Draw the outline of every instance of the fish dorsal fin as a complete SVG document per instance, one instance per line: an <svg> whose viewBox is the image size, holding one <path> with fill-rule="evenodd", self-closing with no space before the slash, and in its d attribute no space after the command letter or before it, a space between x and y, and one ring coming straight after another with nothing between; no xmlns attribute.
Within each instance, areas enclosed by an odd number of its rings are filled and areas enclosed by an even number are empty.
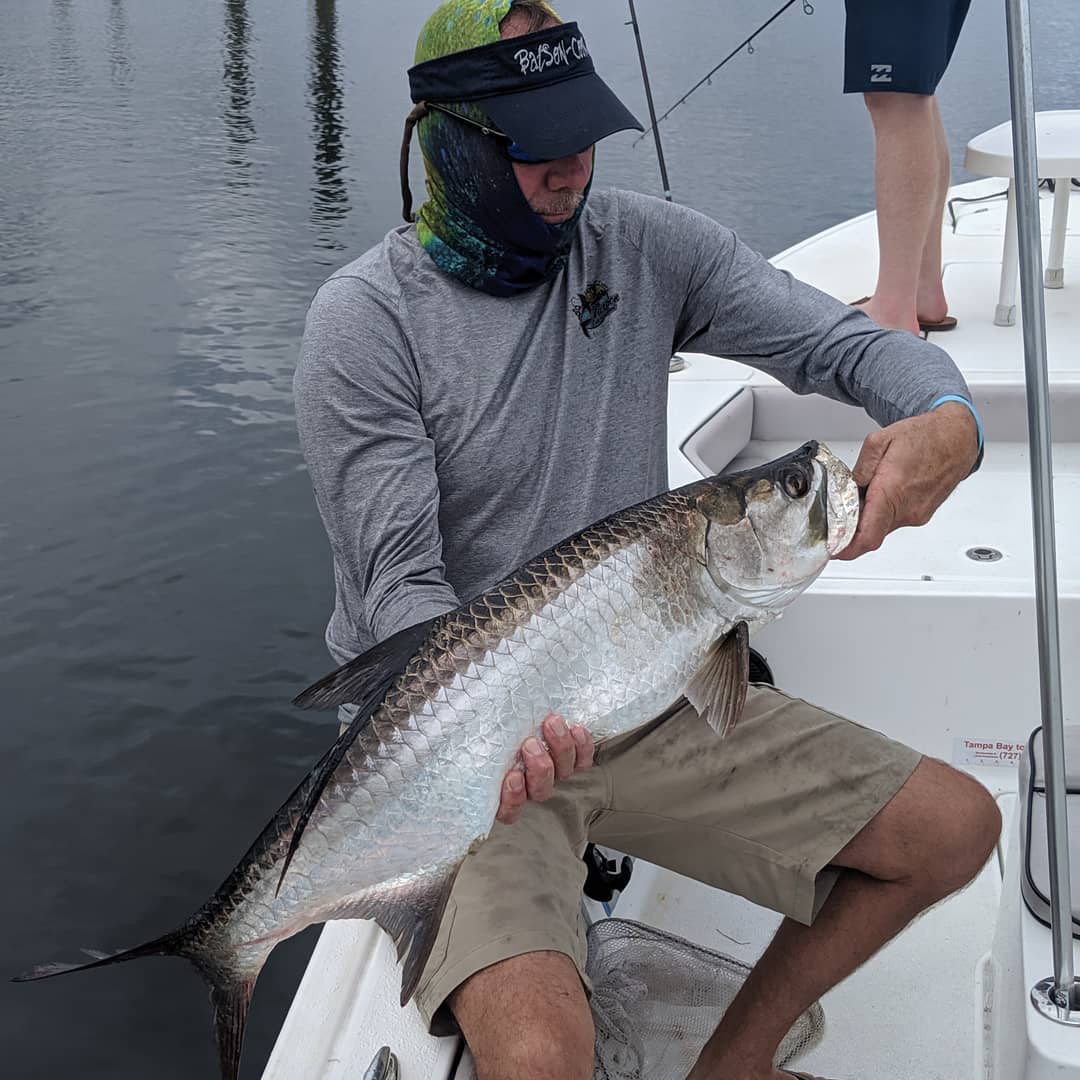
<svg viewBox="0 0 1080 1080"><path fill-rule="evenodd" d="M687 687L685 695L698 712L721 737L728 735L737 723L745 704L749 677L749 630L746 621L740 621L725 635L710 645L703 663Z"/></svg>
<svg viewBox="0 0 1080 1080"><path fill-rule="evenodd" d="M404 1007L414 994L424 968L435 942L449 895L463 860L458 859L432 868L425 873L378 886L348 902L346 911L334 913L337 918L361 918L374 920L393 940L399 961L403 963L400 1004Z"/></svg>
<svg viewBox="0 0 1080 1080"><path fill-rule="evenodd" d="M369 709L362 708L346 729L340 733L336 740L295 793L294 798L303 798L303 803L291 835L288 849L284 859L275 892L275 897L279 893L289 866L299 846L300 840L326 786L358 734L369 722L373 711L380 702L376 701ZM382 697L392 679L382 687Z"/></svg>
<svg viewBox="0 0 1080 1080"><path fill-rule="evenodd" d="M345 704L359 704L362 712L372 711L380 702L389 684L404 668L427 637L438 616L401 630L310 686L293 699L293 704L303 708L330 708ZM382 691L375 702L367 709L367 704L379 687Z"/></svg>
<svg viewBox="0 0 1080 1080"><path fill-rule="evenodd" d="M327 707L353 702L359 707L356 716L314 768L308 779L302 786L304 801L290 839L288 851L284 860L275 893L279 892L287 870L298 847L303 833L327 784L358 734L367 724L393 683L426 638L435 618L405 628L311 686L293 701L302 707Z"/></svg>

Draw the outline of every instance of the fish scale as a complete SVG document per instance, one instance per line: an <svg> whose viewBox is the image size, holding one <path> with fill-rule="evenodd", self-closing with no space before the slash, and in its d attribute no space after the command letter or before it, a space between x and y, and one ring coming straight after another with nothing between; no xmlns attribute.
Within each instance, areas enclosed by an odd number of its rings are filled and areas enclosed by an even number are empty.
<svg viewBox="0 0 1080 1080"><path fill-rule="evenodd" d="M588 728L597 740L627 732L655 717L684 694L721 735L735 722L745 694L748 657L745 630L770 622L851 538L858 515L858 494L847 468L822 446L810 442L790 455L746 472L703 480L612 515L536 558L458 610L400 632L307 690L297 701L327 705L356 702L358 717L288 799L215 895L179 929L150 943L81 965L47 965L26 975L29 980L148 955L181 955L193 961L210 985L223 1079L236 1080L245 1017L255 979L274 944L313 923L339 917L372 918L392 936L403 964L402 1004L412 995L428 957L458 866L491 830L504 774L550 710Z"/></svg>

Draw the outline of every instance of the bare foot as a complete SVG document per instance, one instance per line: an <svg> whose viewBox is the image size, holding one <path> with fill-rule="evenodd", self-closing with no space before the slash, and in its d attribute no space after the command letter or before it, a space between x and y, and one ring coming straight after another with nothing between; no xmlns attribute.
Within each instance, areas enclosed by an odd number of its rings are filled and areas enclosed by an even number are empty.
<svg viewBox="0 0 1080 1080"><path fill-rule="evenodd" d="M925 288L920 286L916 295L916 308L919 320L927 323L940 322L948 315L948 304L942 286L941 277L937 277Z"/></svg>
<svg viewBox="0 0 1080 1080"><path fill-rule="evenodd" d="M914 311L904 312L896 308L888 308L876 302L876 297L871 297L866 301L856 306L876 322L883 327L908 330L916 335L922 334Z"/></svg>
<svg viewBox="0 0 1080 1080"><path fill-rule="evenodd" d="M919 321L925 323L937 323L943 321L948 314L948 305L943 300L940 304L924 306L920 304L917 307Z"/></svg>

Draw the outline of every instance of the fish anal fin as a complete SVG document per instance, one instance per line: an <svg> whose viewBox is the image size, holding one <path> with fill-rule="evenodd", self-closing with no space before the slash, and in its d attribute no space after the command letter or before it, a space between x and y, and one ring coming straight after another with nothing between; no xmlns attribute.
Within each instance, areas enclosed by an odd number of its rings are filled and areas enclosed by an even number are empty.
<svg viewBox="0 0 1080 1080"><path fill-rule="evenodd" d="M429 869L426 873L375 887L348 902L348 914L338 913L336 917L372 919L392 938L402 965L401 1005L405 1006L413 996L433 947L452 887L463 860L459 859Z"/></svg>
<svg viewBox="0 0 1080 1080"><path fill-rule="evenodd" d="M705 659L686 689L685 696L704 719L722 737L728 735L736 725L745 704L749 678L749 630L746 621L740 621L725 635L709 647Z"/></svg>

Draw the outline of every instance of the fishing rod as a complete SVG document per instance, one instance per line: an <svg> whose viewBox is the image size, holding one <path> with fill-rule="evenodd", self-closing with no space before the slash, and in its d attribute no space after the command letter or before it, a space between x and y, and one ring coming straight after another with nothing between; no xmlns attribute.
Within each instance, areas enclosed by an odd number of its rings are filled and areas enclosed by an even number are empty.
<svg viewBox="0 0 1080 1080"><path fill-rule="evenodd" d="M654 118L651 127L636 139L633 145L635 146L651 132L655 132L659 123L663 121L694 93L704 85L711 82L711 78L726 64L745 48L750 53L754 53L753 41L757 37L795 3L800 1L805 15L812 15L816 12L811 0L787 0L775 13L737 46L669 108L658 120ZM652 112L650 99L650 114Z"/></svg>
<svg viewBox="0 0 1080 1080"><path fill-rule="evenodd" d="M657 122L655 110L639 26L637 20L634 4L634 0L628 0L631 19L626 25L633 25L651 123L650 129L653 133L664 192L665 199L671 203L672 197Z"/></svg>

